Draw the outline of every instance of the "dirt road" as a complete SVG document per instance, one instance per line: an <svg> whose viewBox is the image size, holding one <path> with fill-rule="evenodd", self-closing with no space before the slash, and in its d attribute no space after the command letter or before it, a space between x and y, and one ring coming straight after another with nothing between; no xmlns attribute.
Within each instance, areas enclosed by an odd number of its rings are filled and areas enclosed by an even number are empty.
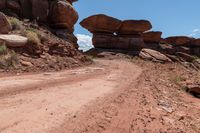
<svg viewBox="0 0 200 133"><path fill-rule="evenodd" d="M51 130L60 126L66 118L72 117L86 105L88 105L95 100L110 94L120 88L120 86L125 85L124 83L136 79L140 74L142 70L138 67L134 65L127 62L119 61L100 61L102 60L96 62L94 66L86 67L78 69L60 72L20 76L1 78L0 81L0 132L13 132L22 133L33 132L37 133L41 132L47 132ZM130 80L130 74L133 74Z"/></svg>
<svg viewBox="0 0 200 133"><path fill-rule="evenodd" d="M138 64L129 61L120 59L108 60L102 60L98 59L92 66L59 72L46 73L30 75L23 75L0 78L0 133L44 133L48 132L57 133L72 133L86 132L93 133L97 132L120 133L125 133L134 132L138 133L149 132L155 133L160 132L189 132L191 133L200 131L200 104L199 100L175 88L172 84L165 82L167 75L160 70L154 68L150 65L135 65Z"/></svg>

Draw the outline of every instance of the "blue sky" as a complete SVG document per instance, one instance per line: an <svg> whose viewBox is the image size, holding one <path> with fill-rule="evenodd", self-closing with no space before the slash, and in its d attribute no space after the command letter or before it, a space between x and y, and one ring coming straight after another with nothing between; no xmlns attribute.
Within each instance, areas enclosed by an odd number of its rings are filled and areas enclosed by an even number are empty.
<svg viewBox="0 0 200 133"><path fill-rule="evenodd" d="M79 24L80 21L85 18L92 15L102 13L100 14L105 14L121 19L145 19L150 20L153 26L152 30L157 31L163 31L163 37L178 35L190 35L200 39L200 0L80 0L74 4L74 8L75 7L79 14L79 21L75 27L75 34L92 35L88 31L82 28Z"/></svg>

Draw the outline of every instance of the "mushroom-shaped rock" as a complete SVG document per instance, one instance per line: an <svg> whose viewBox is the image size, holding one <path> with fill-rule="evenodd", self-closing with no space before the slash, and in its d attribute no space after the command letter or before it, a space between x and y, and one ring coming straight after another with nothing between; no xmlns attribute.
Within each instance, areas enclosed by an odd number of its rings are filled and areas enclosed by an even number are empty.
<svg viewBox="0 0 200 133"><path fill-rule="evenodd" d="M142 49L139 54L140 57L147 60L151 60L161 62L171 62L171 59L170 59L166 56L163 54L157 51L150 49Z"/></svg>
<svg viewBox="0 0 200 133"><path fill-rule="evenodd" d="M68 32L73 32L73 28L75 23L77 22L78 18L78 13L76 11L69 2L59 1L52 4L53 5L51 9L50 10L49 16L50 20L50 25L55 28L66 28L70 31Z"/></svg>
<svg viewBox="0 0 200 133"><path fill-rule="evenodd" d="M146 32L142 34L142 35L144 42L152 42L159 43L161 39L162 32L157 31L159 32L151 31L150 32Z"/></svg>
<svg viewBox="0 0 200 133"><path fill-rule="evenodd" d="M146 20L127 20L123 21L118 31L118 34L139 34L149 30L153 27L152 26L150 22Z"/></svg>
<svg viewBox="0 0 200 133"><path fill-rule="evenodd" d="M195 39L190 37L184 36L171 36L173 37L169 37L165 39L167 43L171 44L177 46L175 45L179 46L183 46L184 44L184 46L188 45L192 44L190 43Z"/></svg>
<svg viewBox="0 0 200 133"><path fill-rule="evenodd" d="M22 47L26 45L28 41L29 40L25 37L17 35L4 35L0 34L0 40L5 42L6 44L6 46L11 47Z"/></svg>
<svg viewBox="0 0 200 133"><path fill-rule="evenodd" d="M12 27L11 29L11 25L4 14L0 12L0 33L3 34L7 34L10 30L11 32Z"/></svg>
<svg viewBox="0 0 200 133"><path fill-rule="evenodd" d="M97 14L99 15L94 15L89 17L85 19L81 22L80 23L81 26L85 28L89 31L93 33L103 32L108 33L112 33L117 32L121 24L121 20L119 20L115 18L105 15L101 14Z"/></svg>

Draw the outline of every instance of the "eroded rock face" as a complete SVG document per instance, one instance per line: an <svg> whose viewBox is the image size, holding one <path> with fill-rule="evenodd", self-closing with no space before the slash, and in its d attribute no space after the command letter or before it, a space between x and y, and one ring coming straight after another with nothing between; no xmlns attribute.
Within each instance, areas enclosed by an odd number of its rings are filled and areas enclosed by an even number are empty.
<svg viewBox="0 0 200 133"><path fill-rule="evenodd" d="M117 33L120 34L135 34L142 33L151 29L152 27L151 23L149 21L145 20L126 20L124 21L123 21Z"/></svg>
<svg viewBox="0 0 200 133"><path fill-rule="evenodd" d="M19 15L22 15L22 17L30 19L32 19L32 4L31 0L19 0L19 2L21 6L21 13L23 13Z"/></svg>
<svg viewBox="0 0 200 133"><path fill-rule="evenodd" d="M0 12L0 34L5 34L9 33L10 30L11 32L11 25L4 14Z"/></svg>
<svg viewBox="0 0 200 133"><path fill-rule="evenodd" d="M150 31L151 32L146 32L142 34L142 36L144 40L144 42L154 42L152 43L156 42L154 43L159 43L161 39L162 32L158 32Z"/></svg>
<svg viewBox="0 0 200 133"><path fill-rule="evenodd" d="M195 38L191 38L186 36L172 36L174 37L169 37L165 39L167 42L167 43L178 46L183 46L184 44L184 46L188 45L192 44L191 43L194 39Z"/></svg>
<svg viewBox="0 0 200 133"><path fill-rule="evenodd" d="M69 30L69 31L73 32L73 28L75 23L77 22L78 18L78 14L72 6L71 4L63 1L58 1L60 2L56 2L52 5L52 9L51 9L49 17L50 17L50 24L52 27L59 28L68 28Z"/></svg>
<svg viewBox="0 0 200 133"><path fill-rule="evenodd" d="M36 19L41 22L46 22L48 18L49 8L49 4L48 0L41 0L43 1L39 0L32 0L32 15L34 19Z"/></svg>
<svg viewBox="0 0 200 133"><path fill-rule="evenodd" d="M6 6L6 0L0 0L0 10L5 8Z"/></svg>
<svg viewBox="0 0 200 133"><path fill-rule="evenodd" d="M117 19L106 15L100 14L96 15L94 15L87 18L83 20L80 24L81 26L85 28L89 31L93 33L103 32L108 33L112 33L117 32L121 24L121 21Z"/></svg>
<svg viewBox="0 0 200 133"><path fill-rule="evenodd" d="M135 50L139 49L138 50L144 47L144 43L142 38L137 36L133 37L132 35L132 37L128 36L127 37L123 36L117 36L110 34L94 34L92 39L94 47L97 48L115 49L131 50Z"/></svg>

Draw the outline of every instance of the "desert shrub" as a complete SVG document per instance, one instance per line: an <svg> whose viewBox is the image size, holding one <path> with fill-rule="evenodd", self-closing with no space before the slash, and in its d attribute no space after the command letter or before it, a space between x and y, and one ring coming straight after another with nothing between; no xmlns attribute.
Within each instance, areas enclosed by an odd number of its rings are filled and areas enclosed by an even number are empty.
<svg viewBox="0 0 200 133"><path fill-rule="evenodd" d="M7 48L4 42L0 42L0 55L5 55L7 52Z"/></svg>
<svg viewBox="0 0 200 133"><path fill-rule="evenodd" d="M180 76L175 76L171 77L170 81L175 84L178 85L180 85L181 82L185 80L185 78Z"/></svg>
<svg viewBox="0 0 200 133"><path fill-rule="evenodd" d="M36 32L30 30L26 30L26 34L25 32L27 38L28 38L29 43L35 44L39 44L40 42L40 40Z"/></svg>
<svg viewBox="0 0 200 133"><path fill-rule="evenodd" d="M0 56L0 69L8 69L10 67L16 67L16 65L17 65L19 61L18 60L17 54L13 51L8 51L7 54L4 54Z"/></svg>
<svg viewBox="0 0 200 133"><path fill-rule="evenodd" d="M37 54L40 49L40 41L41 43L39 36L38 38L38 34L34 31L36 30L28 29L26 30L25 30L22 32L23 36L27 37L28 39L28 44L26 46L26 50L31 54Z"/></svg>
<svg viewBox="0 0 200 133"><path fill-rule="evenodd" d="M17 18L11 17L10 16L9 21L12 27L12 30L20 30L22 26L22 24Z"/></svg>

